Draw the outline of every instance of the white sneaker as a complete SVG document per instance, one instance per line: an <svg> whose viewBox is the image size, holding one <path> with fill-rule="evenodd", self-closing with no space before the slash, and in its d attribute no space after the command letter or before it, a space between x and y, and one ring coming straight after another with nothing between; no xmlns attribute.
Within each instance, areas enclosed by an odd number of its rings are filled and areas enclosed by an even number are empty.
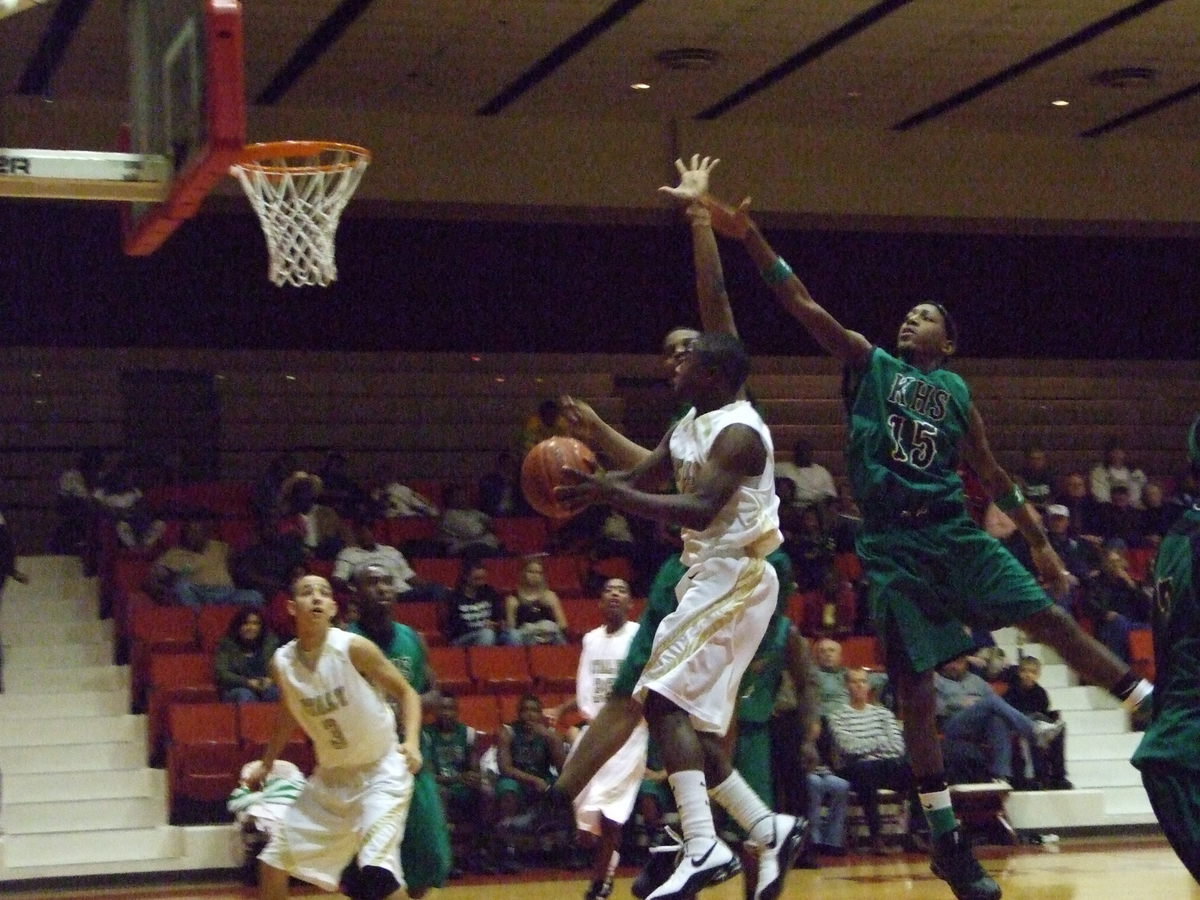
<svg viewBox="0 0 1200 900"><path fill-rule="evenodd" d="M781 895L786 878L807 842L809 827L806 819L783 814L774 814L774 836L771 845L756 845L758 864L757 881L754 892L754 900L776 900Z"/></svg>
<svg viewBox="0 0 1200 900"><path fill-rule="evenodd" d="M1063 731L1066 724L1060 720L1052 722L1039 721L1034 721L1034 730L1035 742L1039 748L1046 749Z"/></svg>
<svg viewBox="0 0 1200 900"><path fill-rule="evenodd" d="M646 900L683 900L710 886L721 883L735 876L741 869L740 864L728 845L717 838L697 856L683 852L673 873L648 896Z"/></svg>

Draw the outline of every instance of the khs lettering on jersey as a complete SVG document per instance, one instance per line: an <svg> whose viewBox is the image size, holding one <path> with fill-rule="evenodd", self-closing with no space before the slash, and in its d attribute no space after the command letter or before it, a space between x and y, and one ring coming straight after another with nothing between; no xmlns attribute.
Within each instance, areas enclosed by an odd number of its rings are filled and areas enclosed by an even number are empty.
<svg viewBox="0 0 1200 900"><path fill-rule="evenodd" d="M333 690L317 696L300 698L301 705L305 713L310 716L317 717L324 716L348 705L344 687L338 687Z"/></svg>
<svg viewBox="0 0 1200 900"><path fill-rule="evenodd" d="M897 374L894 379L886 401L910 410L935 421L944 420L950 397L949 392L917 377L912 375Z"/></svg>

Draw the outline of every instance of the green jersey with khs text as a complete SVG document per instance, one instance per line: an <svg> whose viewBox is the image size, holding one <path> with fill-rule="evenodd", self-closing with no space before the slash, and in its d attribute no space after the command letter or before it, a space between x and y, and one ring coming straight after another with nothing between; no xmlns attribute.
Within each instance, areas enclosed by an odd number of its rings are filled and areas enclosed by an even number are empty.
<svg viewBox="0 0 1200 900"><path fill-rule="evenodd" d="M1153 695L1153 718L1132 760L1135 765L1164 763L1200 771L1200 657L1200 586L1196 580L1200 570L1200 507L1193 507L1179 519L1162 539L1154 571L1155 599L1153 619L1156 679Z"/></svg>
<svg viewBox="0 0 1200 900"><path fill-rule="evenodd" d="M928 514L939 519L953 514L963 504L963 484L957 472L960 442L969 427L970 390L960 376L943 368L926 372L874 346L863 369L849 371L844 393L850 419L846 455L854 492L868 525L903 515L919 517Z"/></svg>

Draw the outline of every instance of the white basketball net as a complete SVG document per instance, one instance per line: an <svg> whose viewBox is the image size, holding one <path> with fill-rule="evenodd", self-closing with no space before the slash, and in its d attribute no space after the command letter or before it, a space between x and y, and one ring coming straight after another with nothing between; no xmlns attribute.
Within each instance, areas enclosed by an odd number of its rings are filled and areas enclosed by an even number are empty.
<svg viewBox="0 0 1200 900"><path fill-rule="evenodd" d="M266 155L234 164L229 171L239 180L259 217L269 251L269 279L278 286L327 285L336 279L335 237L342 211L355 191L370 160L370 154L360 148L337 144L319 147L296 143L307 152L299 154L285 142L278 145L279 155Z"/></svg>

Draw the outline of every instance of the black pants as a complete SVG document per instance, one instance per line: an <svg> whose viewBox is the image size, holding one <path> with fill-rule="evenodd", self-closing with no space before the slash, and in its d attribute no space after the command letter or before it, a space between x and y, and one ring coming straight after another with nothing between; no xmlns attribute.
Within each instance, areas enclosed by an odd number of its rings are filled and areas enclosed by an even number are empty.
<svg viewBox="0 0 1200 900"><path fill-rule="evenodd" d="M1152 764L1142 768L1142 780L1157 819L1174 851L1196 881L1200 884L1200 771L1162 764Z"/></svg>
<svg viewBox="0 0 1200 900"><path fill-rule="evenodd" d="M886 788L908 795L911 814L915 816L912 827L919 828L923 823L923 815L915 790L915 779L907 758L897 757L880 760L858 760L852 763L840 774L848 780L866 817L871 838L877 838L882 830L877 791Z"/></svg>

